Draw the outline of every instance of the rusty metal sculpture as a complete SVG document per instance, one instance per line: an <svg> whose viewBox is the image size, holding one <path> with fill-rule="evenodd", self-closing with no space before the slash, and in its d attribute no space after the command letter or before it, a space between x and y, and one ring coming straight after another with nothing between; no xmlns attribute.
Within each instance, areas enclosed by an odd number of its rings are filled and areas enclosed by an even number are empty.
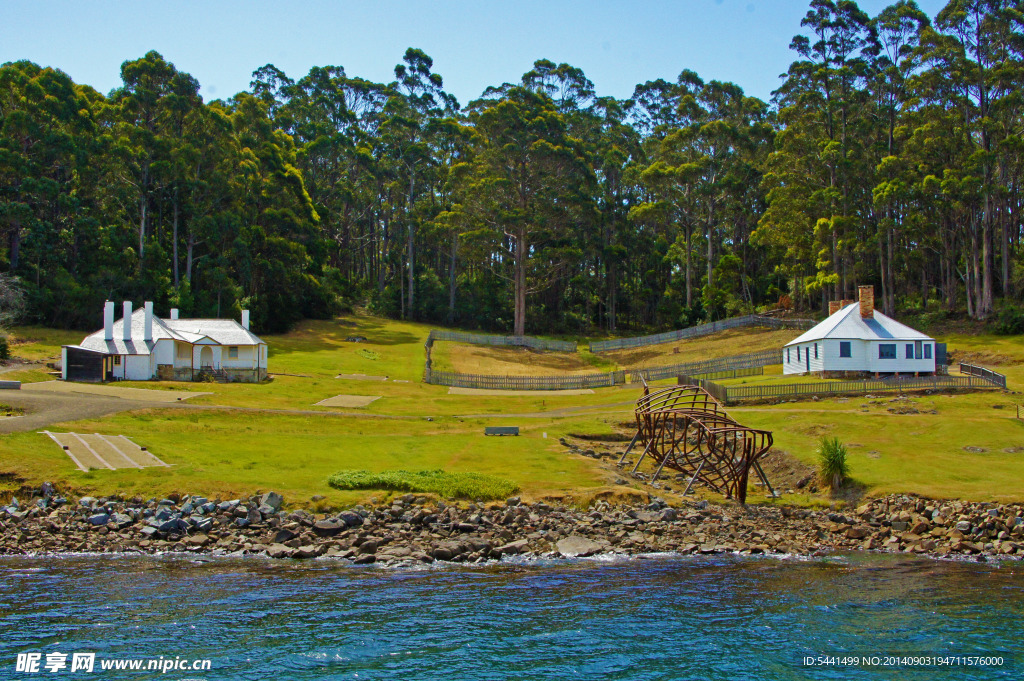
<svg viewBox="0 0 1024 681"><path fill-rule="evenodd" d="M635 411L637 432L618 464L623 464L630 451L640 442L645 446L633 469L634 475L645 456L650 456L658 466L651 482L656 481L665 467L676 470L690 477L684 495L698 482L721 494L745 504L749 473L752 468L774 497L775 493L758 461L771 448L773 441L772 432L744 427L730 417L709 392L698 386L675 386L651 392L645 382L643 395L637 402Z"/></svg>

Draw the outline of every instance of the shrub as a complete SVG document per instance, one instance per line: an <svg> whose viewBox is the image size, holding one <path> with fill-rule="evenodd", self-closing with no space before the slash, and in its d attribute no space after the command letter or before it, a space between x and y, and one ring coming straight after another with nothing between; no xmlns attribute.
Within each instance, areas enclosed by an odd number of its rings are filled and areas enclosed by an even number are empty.
<svg viewBox="0 0 1024 681"><path fill-rule="evenodd" d="M351 469L337 472L328 479L328 485L340 490L388 490L406 492L433 493L446 498L457 498L489 500L507 498L519 490L518 485L499 477L475 473L448 473L441 469L412 471L400 470L391 470L379 472Z"/></svg>
<svg viewBox="0 0 1024 681"><path fill-rule="evenodd" d="M991 327L994 333L1002 335L1015 335L1024 334L1024 310L1011 305L1007 305L1001 309L991 323Z"/></svg>
<svg viewBox="0 0 1024 681"><path fill-rule="evenodd" d="M819 469L819 474L823 484L835 490L839 489L849 474L847 459L848 451L846 445L842 443L835 437L823 437L818 447Z"/></svg>
<svg viewBox="0 0 1024 681"><path fill-rule="evenodd" d="M10 359L10 350L9 346L8 335L0 333L0 360L6 360Z"/></svg>

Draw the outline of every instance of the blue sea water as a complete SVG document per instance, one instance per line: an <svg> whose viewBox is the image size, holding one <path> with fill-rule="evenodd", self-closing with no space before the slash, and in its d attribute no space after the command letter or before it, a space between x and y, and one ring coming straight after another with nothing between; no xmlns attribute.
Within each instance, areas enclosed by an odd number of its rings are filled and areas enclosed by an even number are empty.
<svg viewBox="0 0 1024 681"><path fill-rule="evenodd" d="M197 562L183 557L114 557L0 558L0 679L215 679L219 680L394 679L987 679L1024 677L1020 650L1024 636L1024 563L963 563L862 554L809 560L726 556L531 562L470 567L448 565L409 570L357 568L323 560L304 562L219 558ZM807 667L805 656L904 656L909 655L1002 655L1002 667ZM17 673L16 656L27 652L94 652L96 671ZM100 660L155 658L211 659L209 672L99 671Z"/></svg>

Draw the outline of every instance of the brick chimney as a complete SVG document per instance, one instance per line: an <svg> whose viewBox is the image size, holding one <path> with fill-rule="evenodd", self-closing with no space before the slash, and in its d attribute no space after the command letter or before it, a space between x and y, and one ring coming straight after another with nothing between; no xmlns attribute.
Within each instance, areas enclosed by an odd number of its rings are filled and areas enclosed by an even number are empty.
<svg viewBox="0 0 1024 681"><path fill-rule="evenodd" d="M874 290L872 285L867 286L862 286L858 287L861 317L867 319L874 317Z"/></svg>
<svg viewBox="0 0 1024 681"><path fill-rule="evenodd" d="M831 316L840 310L842 305L842 301L830 301L828 311L829 316Z"/></svg>

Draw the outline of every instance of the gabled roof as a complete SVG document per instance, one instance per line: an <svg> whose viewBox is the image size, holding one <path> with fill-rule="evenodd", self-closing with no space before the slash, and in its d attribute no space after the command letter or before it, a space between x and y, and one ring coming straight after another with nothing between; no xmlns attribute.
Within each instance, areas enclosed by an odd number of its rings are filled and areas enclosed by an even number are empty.
<svg viewBox="0 0 1024 681"><path fill-rule="evenodd" d="M104 340L104 330L100 329L84 339L79 347L83 349L110 354L133 355L149 355L158 340L168 339L191 343L195 343L207 338L221 345L250 346L264 344L260 338L244 328L236 320L214 319L188 319L168 320L153 316L153 338L150 342L143 341L145 330L145 309L139 309L134 311L130 320L132 341L123 340L124 320L116 320L113 325L113 340Z"/></svg>
<svg viewBox="0 0 1024 681"><path fill-rule="evenodd" d="M901 323L883 314L877 310L873 310L873 318L861 318L859 303L854 303L843 308L786 345L787 346L827 339L856 340L874 341L879 340L933 340L932 338Z"/></svg>

